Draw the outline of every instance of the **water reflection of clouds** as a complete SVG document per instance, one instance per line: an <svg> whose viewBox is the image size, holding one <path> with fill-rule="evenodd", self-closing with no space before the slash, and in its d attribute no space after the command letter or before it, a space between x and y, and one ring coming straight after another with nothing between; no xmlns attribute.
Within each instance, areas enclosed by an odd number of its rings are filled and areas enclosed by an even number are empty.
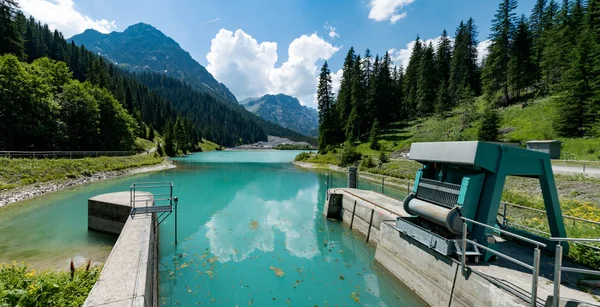
<svg viewBox="0 0 600 307"><path fill-rule="evenodd" d="M308 188L299 190L294 197L283 201L265 200L245 189L239 192L229 204L229 205L211 218L205 225L207 229L206 236L209 240L211 252L216 255L221 262L234 261L238 262L245 259L256 250L260 250L264 252L274 252L275 236L276 229L285 234L285 247L293 256L311 258L321 253L317 247L317 237L314 227L314 221L317 215L318 184Z"/></svg>

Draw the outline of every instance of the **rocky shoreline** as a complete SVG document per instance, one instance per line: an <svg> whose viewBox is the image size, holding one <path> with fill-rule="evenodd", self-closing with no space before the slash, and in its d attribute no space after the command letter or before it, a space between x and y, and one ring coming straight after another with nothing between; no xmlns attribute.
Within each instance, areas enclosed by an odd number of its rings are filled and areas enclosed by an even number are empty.
<svg viewBox="0 0 600 307"><path fill-rule="evenodd" d="M54 181L38 183L4 191L0 191L0 207L5 206L20 201L35 197L67 188L99 181L109 179L136 174L141 173L152 172L167 169L174 168L175 166L172 161L166 160L160 164L114 171L110 171L95 173L90 176L86 176L58 181Z"/></svg>

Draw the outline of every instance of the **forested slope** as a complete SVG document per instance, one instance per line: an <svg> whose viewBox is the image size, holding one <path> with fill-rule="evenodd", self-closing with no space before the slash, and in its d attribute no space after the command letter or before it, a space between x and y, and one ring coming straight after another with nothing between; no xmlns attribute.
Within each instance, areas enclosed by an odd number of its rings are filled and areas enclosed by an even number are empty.
<svg viewBox="0 0 600 307"><path fill-rule="evenodd" d="M204 137L222 145L229 146L261 140L267 140L268 134L286 137L297 140L308 140L297 133L266 122L238 106L224 106L224 102L214 102L209 95L201 94L181 81L155 73L149 73L138 75L124 71L103 58L89 51L85 47L66 42L59 31L50 31L47 25L43 25L31 17L27 18L17 10L17 1L0 1L0 54L12 53L20 60L29 63L43 57L63 62L72 72L72 78L81 82L88 82L95 87L107 89L111 96L118 101L134 120L132 127L135 136L148 137L148 131L155 129L167 139L167 152L193 150L198 141ZM2 150L25 150L66 149L60 145L53 146L43 143L20 143L5 144ZM0 111L0 122L9 122L7 118L13 115L9 109ZM3 104L0 108L10 108L9 99L0 97ZM14 139L22 138L7 125L8 132L12 134ZM25 117L33 110L20 109ZM148 80L161 80L160 87ZM12 88L3 88L1 92L15 90ZM2 75L0 78L9 79L10 75ZM29 123L34 127L44 123ZM89 150L100 148L85 148ZM149 86L143 83L148 82Z"/></svg>

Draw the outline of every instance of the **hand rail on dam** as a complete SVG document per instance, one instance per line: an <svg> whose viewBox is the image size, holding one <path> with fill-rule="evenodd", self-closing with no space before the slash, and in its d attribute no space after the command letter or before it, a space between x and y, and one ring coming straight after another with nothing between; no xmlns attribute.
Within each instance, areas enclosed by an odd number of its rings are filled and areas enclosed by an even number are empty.
<svg viewBox="0 0 600 307"><path fill-rule="evenodd" d="M532 271L532 286L530 304L533 307L537 306L537 295L540 260L540 247L546 247L546 244L503 230L463 217L460 218L463 220L462 243L461 263L463 275L467 274L466 257L467 257L466 253L467 243L472 244L497 256L524 267ZM467 221L492 230L520 240L529 243L536 245L533 255L533 264L531 265L525 263L500 252L487 247L472 240L467 239Z"/></svg>
<svg viewBox="0 0 600 307"><path fill-rule="evenodd" d="M582 269L570 267L562 267L563 248L562 243L565 242L593 242L600 243L600 239L578 238L561 238L551 237L549 240L559 242L556 246L555 262L554 281L554 288L552 304L553 307L558 307L560 299L560 294L561 272L571 272L587 274L600 276L600 270L592 270Z"/></svg>

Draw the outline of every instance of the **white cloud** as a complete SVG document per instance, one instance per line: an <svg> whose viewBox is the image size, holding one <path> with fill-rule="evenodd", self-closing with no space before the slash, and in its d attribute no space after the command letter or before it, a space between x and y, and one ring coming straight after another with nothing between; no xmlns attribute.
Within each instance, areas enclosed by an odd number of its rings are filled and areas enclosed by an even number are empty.
<svg viewBox="0 0 600 307"><path fill-rule="evenodd" d="M336 28L332 26L325 25L324 28L328 31L328 35L329 35L331 39L338 38L340 37L338 33L336 32Z"/></svg>
<svg viewBox="0 0 600 307"><path fill-rule="evenodd" d="M331 73L332 83L333 92L337 94L339 90L343 73L343 69L340 69L336 72Z"/></svg>
<svg viewBox="0 0 600 307"><path fill-rule="evenodd" d="M483 59L488 56L488 49L491 44L491 40L488 39L480 42L477 47L478 54L478 58L477 60L479 64L481 64Z"/></svg>
<svg viewBox="0 0 600 307"><path fill-rule="evenodd" d="M371 9L368 18L379 21L389 20L393 24L407 16L406 12L397 13L405 6L411 4L415 0L370 0L369 5Z"/></svg>
<svg viewBox="0 0 600 307"><path fill-rule="evenodd" d="M406 44L405 48L401 49L397 49L393 48L388 51L393 61L397 65L401 64L405 70L408 65L411 54L412 56L412 51L416 42L415 40L414 40ZM421 40L423 46L427 46L431 43L435 49L438 43L442 36L437 37L432 39ZM449 39L453 42L453 37Z"/></svg>
<svg viewBox="0 0 600 307"><path fill-rule="evenodd" d="M281 93L297 97L303 105L315 106L317 79L320 61L327 60L338 51L339 47L333 46L315 34L309 35L303 35L291 42L288 48L288 59L279 67L275 67L278 58L276 42L259 42L250 35L239 29L234 33L222 28L211 42L211 49L206 56L208 63L207 70L217 79L227 85L240 100L249 97L256 97L269 93L274 94Z"/></svg>
<svg viewBox="0 0 600 307"><path fill-rule="evenodd" d="M102 33L108 33L116 28L115 21L109 21L105 19L95 20L75 10L73 0L21 0L19 4L22 10L26 15L30 15L43 23L47 23L52 30L56 29L62 32L65 37L69 37L82 32L87 29L94 29Z"/></svg>

